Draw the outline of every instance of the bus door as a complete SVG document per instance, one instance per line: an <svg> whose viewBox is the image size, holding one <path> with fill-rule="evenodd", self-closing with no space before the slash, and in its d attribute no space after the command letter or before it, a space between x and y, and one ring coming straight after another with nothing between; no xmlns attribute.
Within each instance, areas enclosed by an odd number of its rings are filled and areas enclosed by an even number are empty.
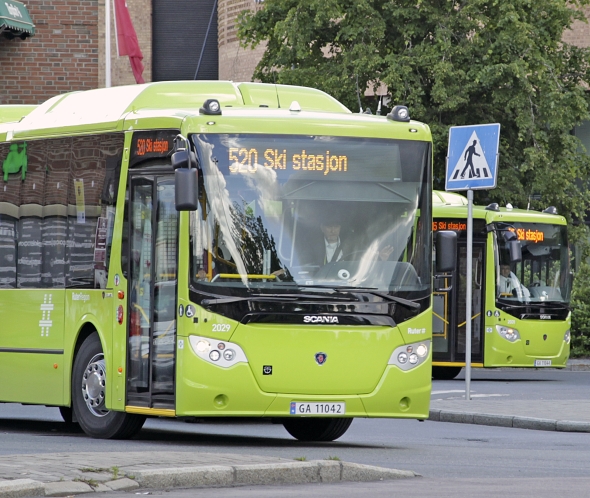
<svg viewBox="0 0 590 498"><path fill-rule="evenodd" d="M466 241L460 238L458 242L458 254L457 271L446 275L441 279L442 283L434 293L433 299L434 307L433 332L433 362L443 364L465 362L466 330L466 286L467 248ZM484 298L484 282L485 242L473 240L472 257L472 323L471 327L472 341L472 362L483 363L483 336L484 318L483 314Z"/></svg>
<svg viewBox="0 0 590 498"><path fill-rule="evenodd" d="M130 178L130 188L127 210L129 218L128 302L129 310L128 331L127 404L135 406L168 409L174 409L176 321L177 255L178 215L175 208L174 189L174 177L168 174L144 174L133 172Z"/></svg>

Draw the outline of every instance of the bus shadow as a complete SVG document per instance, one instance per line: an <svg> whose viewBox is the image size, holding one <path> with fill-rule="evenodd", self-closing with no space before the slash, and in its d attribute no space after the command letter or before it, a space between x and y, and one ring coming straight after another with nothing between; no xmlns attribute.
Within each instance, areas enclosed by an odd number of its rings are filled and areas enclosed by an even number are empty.
<svg viewBox="0 0 590 498"><path fill-rule="evenodd" d="M79 436L84 434L78 424L68 424L64 422L58 422L18 419L0 419L0 430L3 430L15 432L25 432L35 434L45 433L47 435L68 435Z"/></svg>
<svg viewBox="0 0 590 498"><path fill-rule="evenodd" d="M151 428L144 428L130 440L136 443L148 443L165 446L205 446L231 448L243 447L256 448L300 448L307 447L332 449L336 448L345 449L402 449L394 447L334 441L330 442L306 442L293 439L285 431L285 437L243 435L203 432L195 432L194 429L185 431L174 428L169 429ZM78 424L67 424L63 422L58 422L18 419L0 419L0 431L16 433L25 433L38 436L75 437L91 438L82 431ZM125 441L118 441L112 440L112 444L125 444Z"/></svg>
<svg viewBox="0 0 590 498"><path fill-rule="evenodd" d="M174 431L176 430L148 429L144 428L138 435L134 437L134 441L173 443L180 446L201 445L220 447L245 447L258 448L262 447L273 448L296 448L309 447L318 448L383 449L399 449L380 445L371 445L337 441L329 442L312 442L296 440L286 433L284 438L273 436L250 436L230 434Z"/></svg>

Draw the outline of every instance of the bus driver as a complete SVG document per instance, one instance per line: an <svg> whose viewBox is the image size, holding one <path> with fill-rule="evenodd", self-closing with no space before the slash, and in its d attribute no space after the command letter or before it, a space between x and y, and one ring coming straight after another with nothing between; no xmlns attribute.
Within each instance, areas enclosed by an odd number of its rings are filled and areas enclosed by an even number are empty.
<svg viewBox="0 0 590 498"><path fill-rule="evenodd" d="M518 278L511 270L510 265L506 264L501 264L500 266L499 287L500 295L518 297L519 299L531 297L528 289L521 284Z"/></svg>

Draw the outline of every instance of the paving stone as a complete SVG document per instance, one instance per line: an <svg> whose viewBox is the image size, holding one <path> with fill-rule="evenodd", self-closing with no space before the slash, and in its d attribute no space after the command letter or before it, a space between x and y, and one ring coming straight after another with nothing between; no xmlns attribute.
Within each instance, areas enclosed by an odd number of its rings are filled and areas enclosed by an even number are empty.
<svg viewBox="0 0 590 498"><path fill-rule="evenodd" d="M178 487L196 487L231 486L234 482L234 471L231 467L225 466L201 466L199 467L161 469L153 469L137 472L134 477L137 482L141 487L157 489L164 489Z"/></svg>
<svg viewBox="0 0 590 498"><path fill-rule="evenodd" d="M29 479L16 479L14 480L4 480L0 481L0 497L5 498L18 498L22 497L45 496L45 488L43 483Z"/></svg>
<svg viewBox="0 0 590 498"><path fill-rule="evenodd" d="M292 462L290 463L268 464L240 465L234 466L235 476L235 484L242 485L263 485L286 484L296 484L320 482L318 463L308 462Z"/></svg>
<svg viewBox="0 0 590 498"><path fill-rule="evenodd" d="M112 490L115 491L126 491L138 488L139 484L134 480L125 477L119 479L106 482L104 484Z"/></svg>
<svg viewBox="0 0 590 498"><path fill-rule="evenodd" d="M92 487L87 484L83 482L75 481L62 481L60 482L54 482L45 484L45 496L57 496L61 497L71 495L90 493L94 491Z"/></svg>
<svg viewBox="0 0 590 498"><path fill-rule="evenodd" d="M513 427L517 428L537 430L552 431L556 431L556 420L549 419L545 419L530 417L513 417Z"/></svg>
<svg viewBox="0 0 590 498"><path fill-rule="evenodd" d="M342 481L348 481L363 482L384 480L387 479L394 479L416 477L416 474L412 471L399 470L359 464L347 462L342 462Z"/></svg>

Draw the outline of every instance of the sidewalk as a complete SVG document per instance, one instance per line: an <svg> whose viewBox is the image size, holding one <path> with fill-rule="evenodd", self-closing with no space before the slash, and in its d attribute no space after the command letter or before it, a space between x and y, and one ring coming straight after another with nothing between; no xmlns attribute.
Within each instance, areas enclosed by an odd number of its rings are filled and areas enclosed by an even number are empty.
<svg viewBox="0 0 590 498"><path fill-rule="evenodd" d="M168 489L178 487L227 487L243 485L255 485L321 483L348 481L364 482L416 477L414 472L329 460L305 461L294 461L280 458L246 455L214 453L160 452L155 453L133 452L107 453L90 452L0 456L0 498L44 496L68 496L92 492L129 491L140 488L155 489Z"/></svg>
<svg viewBox="0 0 590 498"><path fill-rule="evenodd" d="M435 421L484 425L551 431L574 432L590 432L590 386L586 399L568 400L516 400L512 398L487 398L473 399L433 400L430 407L429 420ZM574 359L569 361L565 370L576 371L590 371L590 359Z"/></svg>

